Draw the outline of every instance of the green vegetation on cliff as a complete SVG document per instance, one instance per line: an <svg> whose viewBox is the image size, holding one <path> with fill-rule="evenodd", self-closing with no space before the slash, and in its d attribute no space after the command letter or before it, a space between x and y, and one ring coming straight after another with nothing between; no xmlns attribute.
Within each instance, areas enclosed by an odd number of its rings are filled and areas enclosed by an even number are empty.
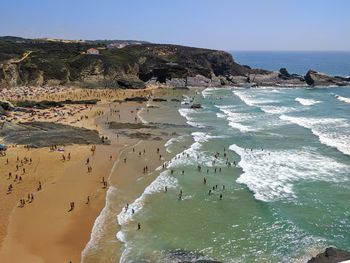
<svg viewBox="0 0 350 263"><path fill-rule="evenodd" d="M120 49L107 49L107 41L81 42L75 42L67 43L55 41L25 39L14 37L1 37L0 42L0 85L4 86L25 85L68 84L92 87L142 88L146 82L152 79L164 83L169 79L192 77L200 75L210 79L214 76L242 76L251 70L234 62L230 54L222 51L171 45L142 43L142 45L128 45ZM85 54L89 48L98 48L99 55ZM22 57L30 51L28 56Z"/></svg>

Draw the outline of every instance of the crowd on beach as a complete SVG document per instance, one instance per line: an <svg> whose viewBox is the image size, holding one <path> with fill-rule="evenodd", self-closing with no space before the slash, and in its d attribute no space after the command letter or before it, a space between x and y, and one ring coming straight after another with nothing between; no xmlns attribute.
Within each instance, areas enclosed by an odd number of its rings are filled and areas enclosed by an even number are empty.
<svg viewBox="0 0 350 263"><path fill-rule="evenodd" d="M23 183L32 171L34 166L37 166L39 161L35 162L30 158L25 156L20 158L18 155L15 159L6 158L5 164L10 167L6 170L10 170L8 171L7 178L10 182L7 188L7 194L13 193L17 184ZM31 204L34 200L34 191L42 191L42 183L39 179L37 182L37 188L31 192L27 194L27 199L26 197L20 198L19 202L18 207L23 208L27 204ZM62 163L71 161L71 152L61 154L60 160ZM49 147L51 152L57 151L64 152L64 146L53 145ZM87 167L87 172L90 173L92 172L92 165L88 157L85 164ZM107 182L103 176L101 182L103 190L107 188ZM90 150L92 155L93 156L97 148L95 145L92 145ZM74 210L74 201L70 203L70 211ZM87 196L87 205L90 201L90 196ZM30 151L30 147L24 147ZM112 160L112 156L110 156L110 160Z"/></svg>
<svg viewBox="0 0 350 263"><path fill-rule="evenodd" d="M62 86L47 86L43 87L37 86L22 86L18 87L4 88L0 90L0 100L12 101L16 101L35 100L38 98L44 97L48 98L57 96L57 94L59 94L73 91L73 89L68 87Z"/></svg>
<svg viewBox="0 0 350 263"><path fill-rule="evenodd" d="M126 90L122 91L119 89L98 89L100 88L90 89L77 87L59 86L22 86L18 87L4 88L0 89L0 100L9 101L40 101L44 100L53 101L78 100L88 100L92 99L109 100L111 101L116 100L122 100L127 97L139 95L140 96L147 96L155 87L151 87L147 89L135 90Z"/></svg>

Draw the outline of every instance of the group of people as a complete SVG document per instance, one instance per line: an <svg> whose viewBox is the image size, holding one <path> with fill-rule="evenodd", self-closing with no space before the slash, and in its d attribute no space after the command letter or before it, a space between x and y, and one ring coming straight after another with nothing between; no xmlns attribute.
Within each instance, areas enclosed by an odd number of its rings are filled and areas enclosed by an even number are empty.
<svg viewBox="0 0 350 263"><path fill-rule="evenodd" d="M208 196L212 196L214 192L218 192L218 199L222 201L224 196L224 192L226 189L225 185L220 186L216 184L208 189ZM217 152L214 153L213 157L212 166L216 165L219 158L222 155L225 159L225 163L228 167L232 165L232 162L236 166L236 161L231 162L227 156L226 150L224 147L223 153ZM211 168L206 168L205 171L206 174L209 174L210 170L212 170L214 174L218 172L221 173L222 171L222 167L215 167ZM172 159L177 160L181 158L190 158L189 153L183 152ZM162 166L163 170L167 169L172 162L171 160L163 163ZM178 200L182 200L184 192L181 188L178 194ZM207 185L208 181L208 177L203 177L203 185ZM197 169L198 172L203 172L202 165L198 164ZM127 205L123 208L125 213L129 211L129 204L125 204ZM148 172L148 166L143 166L143 173ZM157 148L156 153L161 158L160 148ZM141 230L141 225L139 221L137 224L137 230ZM170 168L170 174L173 175L175 174L175 170ZM164 186L164 192L167 193L168 191L168 186ZM180 175L185 175L185 170L180 170ZM131 214L133 215L135 212L133 208L131 208ZM140 156L142 155L142 151L138 151L138 155ZM132 152L135 153L136 152L135 148L132 148ZM143 155L147 152L143 149ZM125 157L124 162L128 159Z"/></svg>

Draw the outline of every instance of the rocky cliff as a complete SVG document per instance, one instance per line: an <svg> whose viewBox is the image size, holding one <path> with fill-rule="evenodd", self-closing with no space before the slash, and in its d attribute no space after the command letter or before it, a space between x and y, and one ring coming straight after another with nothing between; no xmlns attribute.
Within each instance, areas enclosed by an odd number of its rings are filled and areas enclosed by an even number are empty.
<svg viewBox="0 0 350 263"><path fill-rule="evenodd" d="M158 45L154 44L130 45L120 49L108 49L105 43L91 42L66 43L32 39L8 38L0 38L0 82L2 86L31 85L51 85L68 84L91 87L143 88L148 81L155 81L163 83L173 79L185 79L189 77L201 76L210 79L216 76L244 75L252 71L234 62L230 54L220 51L172 45ZM99 54L87 54L86 51L91 48L97 49Z"/></svg>
<svg viewBox="0 0 350 263"><path fill-rule="evenodd" d="M349 259L350 261L350 253L346 251L331 247L325 249L325 251L310 259L307 263L329 263L348 262Z"/></svg>
<svg viewBox="0 0 350 263"><path fill-rule="evenodd" d="M108 48L111 42L105 41L68 42L31 39L26 39L15 37L0 37L0 87L8 87L22 85L40 86L45 85L71 85L85 87L132 88L144 88L146 84L154 83L178 87L194 86L253 85L265 86L270 85L329 85L346 85L349 80L345 79L329 77L321 79L318 73L310 72L305 76L290 75L286 70L275 72L243 66L235 62L229 53L222 51L173 45L143 43L128 45L122 48ZM88 54L88 49L93 49L95 54Z"/></svg>

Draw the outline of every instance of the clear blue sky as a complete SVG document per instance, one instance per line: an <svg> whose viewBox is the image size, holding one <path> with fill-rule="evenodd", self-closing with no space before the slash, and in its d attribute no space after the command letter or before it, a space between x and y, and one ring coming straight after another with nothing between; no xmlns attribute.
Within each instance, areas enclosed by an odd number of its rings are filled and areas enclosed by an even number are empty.
<svg viewBox="0 0 350 263"><path fill-rule="evenodd" d="M158 43L171 43L228 50L350 50L350 0L123 0L0 0L0 35L13 35L32 38L41 37L48 37L74 39L131 39L146 40Z"/></svg>

